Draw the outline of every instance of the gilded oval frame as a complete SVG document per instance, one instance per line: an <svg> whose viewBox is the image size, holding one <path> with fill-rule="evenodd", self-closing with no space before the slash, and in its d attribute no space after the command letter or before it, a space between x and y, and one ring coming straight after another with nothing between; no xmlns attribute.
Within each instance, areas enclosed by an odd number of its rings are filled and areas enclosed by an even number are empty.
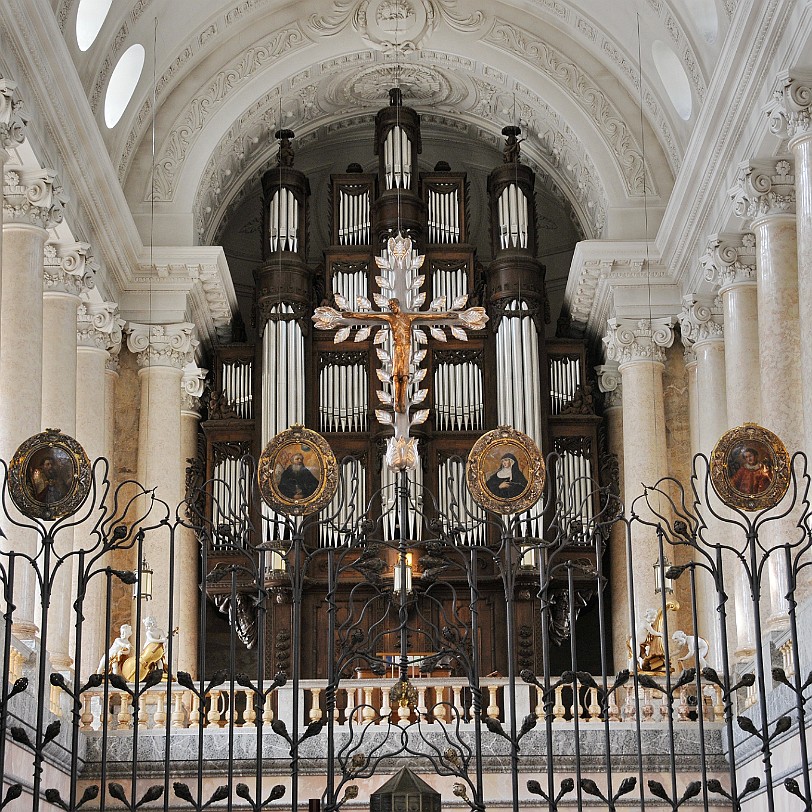
<svg viewBox="0 0 812 812"><path fill-rule="evenodd" d="M295 425L271 438L260 456L257 473L259 490L263 501L275 511L288 515L309 515L325 507L334 497L338 484L338 469L336 459L327 441L319 434L300 425ZM297 455L302 457L302 462L297 464L293 461Z"/></svg>
<svg viewBox="0 0 812 812"><path fill-rule="evenodd" d="M466 465L466 480L469 491L477 504L489 511L504 515L524 512L536 504L543 492L546 475L546 469L541 453L533 440L527 435L508 426L501 426L480 436L469 453ZM513 460L509 466L504 466L503 461L511 456ZM515 467L525 482L516 479ZM504 495L500 495L500 489L504 489Z"/></svg>
<svg viewBox="0 0 812 812"><path fill-rule="evenodd" d="M772 432L755 423L746 423L724 433L712 451L710 462L710 478L713 489L722 502L728 506L750 512L755 512L770 509L780 503L789 488L790 478L790 456L780 438Z"/></svg>
<svg viewBox="0 0 812 812"><path fill-rule="evenodd" d="M19 511L29 518L53 521L75 514L87 498L91 485L91 465L86 453L78 441L56 429L48 429L29 438L18 447L9 465L9 493L12 501Z"/></svg>

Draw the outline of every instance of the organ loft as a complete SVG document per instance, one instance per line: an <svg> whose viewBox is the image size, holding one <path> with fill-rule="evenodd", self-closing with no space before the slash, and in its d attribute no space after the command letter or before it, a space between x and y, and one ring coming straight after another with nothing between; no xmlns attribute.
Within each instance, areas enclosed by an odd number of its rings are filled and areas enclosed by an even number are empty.
<svg viewBox="0 0 812 812"><path fill-rule="evenodd" d="M599 416L594 413L584 342L548 335L549 306L539 254L534 171L521 161L519 127L505 127L503 159L487 176L487 200L469 200L469 178L442 160L431 169L421 165L420 115L404 103L400 89L393 88L387 105L377 113L369 140L356 145L377 157L377 171L365 172L359 162L329 176L329 194L314 200L307 176L295 166L293 131L279 129L277 163L262 175L262 264L254 269L253 341L224 344L215 349L208 413L202 424L200 459L189 469L190 482L205 483L206 555L207 622L210 642L238 636L237 657L247 667L264 655L266 673L291 672L297 656L303 678L326 678L330 556L344 555L335 587L337 623L359 629L374 648L355 651L340 661L341 677L377 672L398 653L400 641L385 631L394 593L409 587L407 647L417 672L456 675L462 670L457 657L437 655L444 646L435 637L449 619L470 627L470 596L464 570L456 570L442 551L457 545L499 546L499 529L470 498L464 477L466 455L483 432L505 424L529 435L544 455L555 454L548 475L558 525L536 508L521 518L528 542L510 602L491 556L480 556L477 630L482 673L507 673L509 665L540 673L545 655L553 671L569 659L570 627L575 617L581 666L599 671L593 545L581 544L585 526L601 508L589 480L599 478ZM397 473L386 464L385 451L392 429L377 407L383 359L392 356L391 340L363 330L352 336L314 329L312 318L317 307L337 307L362 317L374 300L384 312L390 306L375 257L386 257L389 238L408 237L425 279L414 301L429 301L442 311L457 301L485 308L489 320L481 331L449 335L428 322L421 331L411 327L410 360L419 355L427 416L410 430L417 439L418 462L408 473L408 510L395 510ZM253 477L247 455L255 460L272 437L298 423L325 437L338 462L340 485L335 498L305 535L306 566L300 596L291 584L291 527L253 495L240 513ZM551 591L547 633L554 644L544 653L538 595L539 551L530 543L552 532L565 537L564 556L581 563L570 583L564 575ZM260 624L249 577L222 578L234 560L233 545L263 550L264 578L276 601ZM469 226L471 206L486 207L491 257L487 263L477 256ZM328 222L329 243L320 257L309 250L309 228L316 218ZM509 655L497 630L504 629L510 611L519 634L516 651ZM302 600L301 647L292 646L293 600ZM407 548L407 585L396 565L398 543ZM209 669L217 667L217 654L210 654Z"/></svg>

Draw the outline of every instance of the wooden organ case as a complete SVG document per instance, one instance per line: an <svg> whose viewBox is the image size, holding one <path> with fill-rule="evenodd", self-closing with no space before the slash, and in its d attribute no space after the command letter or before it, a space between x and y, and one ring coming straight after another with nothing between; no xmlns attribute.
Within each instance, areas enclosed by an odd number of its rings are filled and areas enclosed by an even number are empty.
<svg viewBox="0 0 812 812"><path fill-rule="evenodd" d="M468 451L482 432L506 423L530 435L546 455L557 451L559 461L550 475L568 525L566 531L573 560L595 564L593 548L579 544L582 525L598 508L585 480L597 477L599 419L593 411L583 342L545 339L546 301L543 266L537 261L534 173L519 160L517 128L507 128L504 161L488 177L492 262L484 268L469 241L467 177L440 161L431 172L419 172L420 117L403 104L399 90L391 90L389 105L376 116L374 143L378 173L364 173L357 163L330 177L329 244L319 265L308 264L307 227L310 202L307 178L293 166L292 132L281 129L278 165L262 177L264 263L255 272L257 345L231 344L216 349L208 418L203 423L206 479L224 481L208 487L207 508L212 527L232 538L235 533L257 533L246 544L272 543L284 535L269 509L251 504L252 530L230 526L226 504L238 495L242 455L249 450L255 459L272 436L298 422L320 432L330 444L344 475L357 482L356 495L340 508L360 523L369 504L384 542L393 542L402 531L393 518L394 477L382 459L390 427L377 422L375 412L380 364L373 340L334 342L334 333L311 329L313 309L340 294L353 308L357 300L379 293L375 258L398 230L423 254L426 298L469 296L469 304L484 304L489 314L487 329L466 342L429 340L425 362L430 418L414 432L419 439L420 465L411 475L412 503L449 528L449 513L461 504L467 519L456 521L454 536L467 544L492 545L497 542L465 488L464 467ZM266 669L289 672L296 656L302 678L326 677L328 549L347 541L327 525L309 535L305 544L316 553L309 566L301 606L301 640L294 645L290 582L283 554L272 551L265 580L277 598L266 622ZM490 554L478 557L481 672L507 672L507 655L498 632L506 622L503 584ZM541 672L542 660L537 561L528 552L516 584L517 666ZM550 640L563 644L569 636L570 597L565 580L551 595ZM424 521L412 510L405 533L414 544L413 579L416 602L420 600L422 540L427 534ZM238 633L248 649L255 648L257 631L250 598L238 596ZM337 616L347 617L350 588L364 588L360 570L338 582ZM229 584L213 581L206 586L211 604L227 614L231 594ZM208 571L231 564L231 554L218 548L216 532L207 552ZM544 535L548 517L532 512L527 517L527 535ZM381 571L391 579L397 552L383 545ZM588 579L576 587L578 611L592 599ZM409 643L416 654L432 653L429 637ZM361 659L347 663L345 677L370 666ZM443 624L435 611L424 619L437 628ZM454 609L462 625L468 607ZM594 665L585 651L583 668ZM369 614L367 627L381 620ZM455 587L465 592L465 577Z"/></svg>

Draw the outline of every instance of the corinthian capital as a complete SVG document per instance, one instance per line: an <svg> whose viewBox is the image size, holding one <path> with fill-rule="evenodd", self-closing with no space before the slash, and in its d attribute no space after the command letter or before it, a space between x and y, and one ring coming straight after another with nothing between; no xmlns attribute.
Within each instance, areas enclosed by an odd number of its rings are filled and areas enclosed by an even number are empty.
<svg viewBox="0 0 812 812"><path fill-rule="evenodd" d="M723 288L736 284L756 284L755 237L751 232L735 234L718 234L709 238L705 254L700 259L700 264L705 272L705 279Z"/></svg>
<svg viewBox="0 0 812 812"><path fill-rule="evenodd" d="M82 302L78 308L77 319L77 344L81 347L88 347L106 350L113 356L117 356L120 350L123 336L124 320L120 318L117 304L113 302L104 302L100 303Z"/></svg>
<svg viewBox="0 0 812 812"><path fill-rule="evenodd" d="M10 168L6 167L3 179L3 223L17 222L31 224L45 229L50 228L62 222L64 214L64 206L67 200L54 171L49 169L18 167Z"/></svg>
<svg viewBox="0 0 812 812"><path fill-rule="evenodd" d="M202 369L195 366L191 366L184 369L183 376L181 382L181 405L182 411L191 412L199 415L200 411L200 401L204 391L205 380L208 370Z"/></svg>
<svg viewBox="0 0 812 812"><path fill-rule="evenodd" d="M25 140L24 128L26 121L22 113L22 102L14 99L14 93L16 89L16 84L0 76L0 149L13 149Z"/></svg>
<svg viewBox="0 0 812 812"><path fill-rule="evenodd" d="M768 111L768 119L771 132L781 137L796 138L812 133L812 125L810 118L812 111L812 70L793 70L779 74Z"/></svg>
<svg viewBox="0 0 812 812"><path fill-rule="evenodd" d="M622 406L622 386L621 375L616 361L611 362L594 367L598 377L598 384L599 390L604 394L604 404L605 408L613 408Z"/></svg>
<svg viewBox="0 0 812 812"><path fill-rule="evenodd" d="M135 354L140 367L145 368L152 366L167 366L182 369L194 361L194 350L199 342L191 336L195 325L188 323L179 323L164 325L137 324L130 322L127 331L127 346Z"/></svg>
<svg viewBox="0 0 812 812"><path fill-rule="evenodd" d="M612 318L607 321L608 329L603 341L606 346L606 355L608 360L617 362L620 369L626 364L638 361L646 361L664 364L666 349L672 345L674 339L673 320L670 316L653 319Z"/></svg>
<svg viewBox="0 0 812 812"><path fill-rule="evenodd" d="M44 290L49 291L61 291L73 294L78 296L95 286L95 274L99 268L98 264L91 254L89 244L80 242L55 242L47 242L44 249Z"/></svg>
<svg viewBox="0 0 812 812"><path fill-rule="evenodd" d="M723 327L722 316L715 303L702 301L692 293L683 297L682 310L679 317L683 345L689 350L698 342L713 340L723 340Z"/></svg>
<svg viewBox="0 0 812 812"><path fill-rule="evenodd" d="M736 184L729 194L734 202L736 215L751 221L764 216L786 213L795 214L795 179L792 159L787 159L745 162L739 166Z"/></svg>

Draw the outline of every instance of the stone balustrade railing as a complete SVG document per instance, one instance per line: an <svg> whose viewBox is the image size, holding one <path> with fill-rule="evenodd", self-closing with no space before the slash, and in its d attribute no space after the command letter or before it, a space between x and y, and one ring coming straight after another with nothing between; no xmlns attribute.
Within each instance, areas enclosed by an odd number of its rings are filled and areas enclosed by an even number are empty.
<svg viewBox="0 0 812 812"><path fill-rule="evenodd" d="M140 729L165 729L168 720L173 729L225 728L232 724L237 728L255 728L260 715L263 724L268 725L277 717L290 727L293 721L293 691L289 684L267 695L259 715L254 692L249 688L224 684L211 688L202 704L195 693L176 684L170 688L164 683L144 691L139 704L137 721L129 693L108 687L106 712L108 733L131 730L136 721ZM355 679L342 682L336 694L334 721L337 726L403 724L420 720L421 724L472 724L471 690L460 679L422 677L411 681L418 697L413 709L392 704L388 694L395 681L384 679ZM611 694L606 713L611 724L634 722L638 715L643 725L668 722L669 705L666 693L641 686L636 695L632 680ZM577 709L571 684L562 684L555 689L553 702L549 710L554 725L571 724L576 713L581 724L595 725L603 723L599 689L580 686ZM299 685L300 725L326 720L325 680L302 680ZM491 718L505 723L510 715L508 679L490 678L482 681L484 713ZM531 713L542 724L547 716L540 688L522 683L516 686L517 717L521 720ZM85 691L82 697L81 730L90 733L101 730L104 717L102 689ZM696 686L691 684L675 690L673 706L674 722L688 724L697 722ZM722 722L724 711L721 690L715 685L705 684L701 703L705 722Z"/></svg>

